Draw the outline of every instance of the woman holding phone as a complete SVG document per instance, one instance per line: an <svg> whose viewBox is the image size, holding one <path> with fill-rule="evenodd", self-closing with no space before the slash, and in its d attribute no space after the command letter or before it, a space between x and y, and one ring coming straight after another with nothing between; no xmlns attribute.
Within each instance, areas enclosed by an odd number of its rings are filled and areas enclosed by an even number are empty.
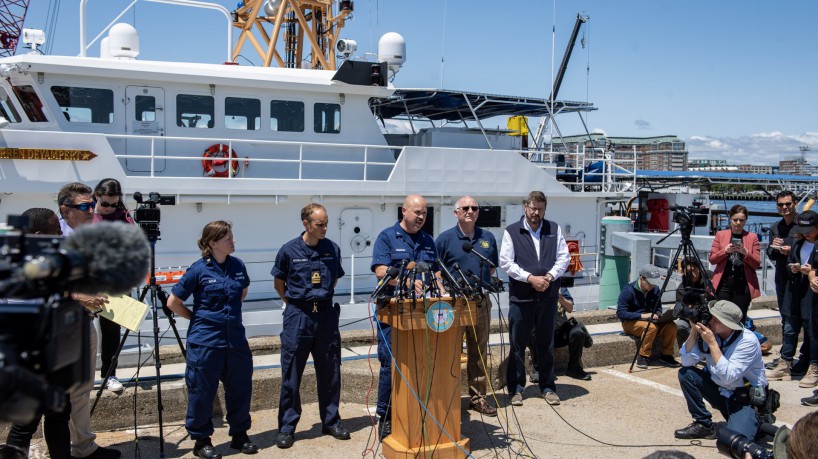
<svg viewBox="0 0 818 459"><path fill-rule="evenodd" d="M735 205L728 211L729 221L729 228L716 233L709 257L710 263L716 265L712 278L712 282L716 292L716 298L728 300L739 306L745 318L752 299L760 296L759 282L755 271L760 267L760 243L756 234L749 232L744 229L749 214L746 207L739 205Z"/></svg>

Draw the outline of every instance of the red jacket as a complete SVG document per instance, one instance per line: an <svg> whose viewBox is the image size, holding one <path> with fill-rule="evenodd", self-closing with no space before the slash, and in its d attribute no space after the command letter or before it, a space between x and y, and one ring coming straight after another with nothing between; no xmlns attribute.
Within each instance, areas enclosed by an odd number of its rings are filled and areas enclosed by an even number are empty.
<svg viewBox="0 0 818 459"><path fill-rule="evenodd" d="M749 251L744 258L744 269L749 288L751 298L755 298L761 295L758 278L755 270L760 267L760 243L756 234L745 230L742 234L743 246ZM732 233L731 229L728 229L717 232L713 241L709 258L710 263L716 265L712 278L712 282L714 289L718 290L719 284L728 260L728 254L724 251L730 244Z"/></svg>

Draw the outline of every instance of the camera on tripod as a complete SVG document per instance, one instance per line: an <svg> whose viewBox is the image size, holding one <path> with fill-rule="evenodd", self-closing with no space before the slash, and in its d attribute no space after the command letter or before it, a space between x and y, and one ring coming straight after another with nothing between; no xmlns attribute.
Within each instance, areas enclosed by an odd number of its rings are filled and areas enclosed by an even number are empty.
<svg viewBox="0 0 818 459"><path fill-rule="evenodd" d="M134 213L134 219L145 233L149 241L154 242L159 239L160 235L159 226L161 219L161 210L156 206L161 205L175 205L176 201L175 196L162 196L156 192L150 192L146 200L141 192L135 192L132 197L139 205Z"/></svg>
<svg viewBox="0 0 818 459"><path fill-rule="evenodd" d="M698 201L694 201L692 206L681 206L675 205L669 208L674 212L671 220L683 227L702 227L707 226L709 209L705 207Z"/></svg>
<svg viewBox="0 0 818 459"><path fill-rule="evenodd" d="M701 323L707 326L712 317L710 312L706 294L703 290L702 292L695 291L686 293L681 301L674 306L673 313L673 319L689 320L694 323Z"/></svg>

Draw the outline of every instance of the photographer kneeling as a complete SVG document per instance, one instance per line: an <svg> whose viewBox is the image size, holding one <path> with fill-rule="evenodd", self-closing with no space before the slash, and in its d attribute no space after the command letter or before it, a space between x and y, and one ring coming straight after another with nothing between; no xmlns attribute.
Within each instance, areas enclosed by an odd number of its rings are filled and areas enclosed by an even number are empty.
<svg viewBox="0 0 818 459"><path fill-rule="evenodd" d="M700 313L701 321L691 321L691 333L680 352L682 365L678 376L681 388L694 421L689 426L675 431L675 437L680 439L717 438L711 414L705 407L705 399L727 419L727 428L752 440L756 437L759 425L756 410L751 400L763 399L767 386L759 341L753 332L744 328L741 309L733 303L725 300L710 301L707 312ZM707 361L703 370L695 365L701 361Z"/></svg>

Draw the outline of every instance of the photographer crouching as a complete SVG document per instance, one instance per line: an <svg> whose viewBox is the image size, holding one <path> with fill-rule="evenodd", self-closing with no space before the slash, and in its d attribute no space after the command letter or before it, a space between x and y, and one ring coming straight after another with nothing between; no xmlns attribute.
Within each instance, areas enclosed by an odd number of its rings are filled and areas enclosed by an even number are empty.
<svg viewBox="0 0 818 459"><path fill-rule="evenodd" d="M716 430L712 420L712 414L705 408L705 399L727 419L727 428L750 439L755 439L759 429L759 420L755 408L766 404L767 386L760 344L754 333L743 326L741 309L729 300L710 301L707 305L692 305L680 316L689 321L691 326L690 336L680 350L682 366L678 375L680 385L693 421L689 426L675 431L675 437L681 439L716 439ZM706 362L703 369L695 365L702 361Z"/></svg>

